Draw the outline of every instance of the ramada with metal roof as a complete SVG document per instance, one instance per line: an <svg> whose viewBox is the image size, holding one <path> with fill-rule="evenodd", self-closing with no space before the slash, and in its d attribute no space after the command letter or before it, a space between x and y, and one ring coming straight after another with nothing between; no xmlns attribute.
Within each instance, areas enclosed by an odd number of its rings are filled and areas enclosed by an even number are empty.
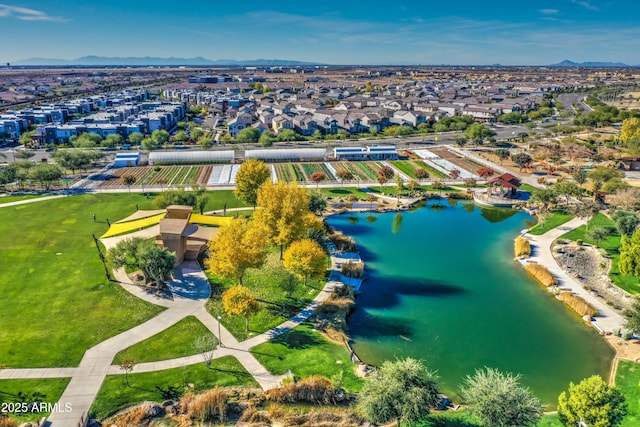
<svg viewBox="0 0 640 427"><path fill-rule="evenodd" d="M290 149L277 149L263 150L259 149L255 150L245 150L245 159L254 159L270 161L285 161L289 160L300 161L321 161L326 159L327 153L325 148L294 148Z"/></svg>
<svg viewBox="0 0 640 427"><path fill-rule="evenodd" d="M233 163L235 153L233 150L217 151L213 150L209 151L188 151L152 151L149 155L149 165L160 164L200 164L223 163Z"/></svg>

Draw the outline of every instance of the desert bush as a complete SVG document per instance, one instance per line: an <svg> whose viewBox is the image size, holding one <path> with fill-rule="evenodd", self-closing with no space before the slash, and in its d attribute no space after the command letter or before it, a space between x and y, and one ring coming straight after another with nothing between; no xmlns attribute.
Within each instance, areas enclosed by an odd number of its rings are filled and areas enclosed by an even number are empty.
<svg viewBox="0 0 640 427"><path fill-rule="evenodd" d="M530 263L525 265L525 269L530 275L543 285L548 287L557 285L557 280L544 266L537 264Z"/></svg>
<svg viewBox="0 0 640 427"><path fill-rule="evenodd" d="M271 425L271 423L268 414L263 411L258 410L254 405L249 405L242 413L239 421L253 424L266 425Z"/></svg>
<svg viewBox="0 0 640 427"><path fill-rule="evenodd" d="M342 265L341 272L344 276L352 278L361 278L363 275L364 263L360 262L356 262L348 261Z"/></svg>
<svg viewBox="0 0 640 427"><path fill-rule="evenodd" d="M193 419L198 419L202 421L218 421L225 422L229 397L225 390L219 387L207 391L190 399L187 407L183 407L183 412L186 412L189 417Z"/></svg>
<svg viewBox="0 0 640 427"><path fill-rule="evenodd" d="M114 424L119 427L124 427L141 425L143 421L147 416L147 412L144 408L140 406L136 406L122 414L123 415L118 416Z"/></svg>
<svg viewBox="0 0 640 427"><path fill-rule="evenodd" d="M582 298L570 292L563 292L559 294L562 300L562 301L577 313L582 316L588 316L592 317L597 315L597 310Z"/></svg>
<svg viewBox="0 0 640 427"><path fill-rule="evenodd" d="M373 194L367 194L365 200L371 202L375 202L379 199Z"/></svg>
<svg viewBox="0 0 640 427"><path fill-rule="evenodd" d="M531 249L529 240L521 236L518 236L515 240L514 246L515 252L515 256L518 257L525 255L528 256L531 254Z"/></svg>
<svg viewBox="0 0 640 427"><path fill-rule="evenodd" d="M328 238L334 243L338 250L350 252L355 250L356 246L355 240L348 236L346 236L342 233L338 231L335 231L328 234Z"/></svg>
<svg viewBox="0 0 640 427"><path fill-rule="evenodd" d="M347 201L352 202L356 202L360 199L359 198L357 195L351 194L346 197L346 199Z"/></svg>
<svg viewBox="0 0 640 427"><path fill-rule="evenodd" d="M2 414L0 414L0 427L17 427L18 425L17 421L16 421L9 417L5 416Z"/></svg>
<svg viewBox="0 0 640 427"><path fill-rule="evenodd" d="M307 413L298 415L289 415L283 419L285 425L289 426L310 427L357 427L363 425L363 420L358 417L350 411L339 412L328 410L319 410L315 411L311 411Z"/></svg>
<svg viewBox="0 0 640 427"><path fill-rule="evenodd" d="M325 377L321 376L313 376L301 381L284 385L278 388L267 391L266 396L268 400L278 402L294 403L299 402L306 402L316 404L332 404L334 401L334 390L331 381Z"/></svg>

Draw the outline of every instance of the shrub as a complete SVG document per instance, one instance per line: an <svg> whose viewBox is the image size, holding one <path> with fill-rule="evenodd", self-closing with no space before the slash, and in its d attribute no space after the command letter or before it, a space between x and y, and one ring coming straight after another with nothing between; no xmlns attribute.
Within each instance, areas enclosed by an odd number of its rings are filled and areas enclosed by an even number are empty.
<svg viewBox="0 0 640 427"><path fill-rule="evenodd" d="M525 269L533 278L543 285L548 287L557 285L557 280L544 266L537 264L530 263L525 265Z"/></svg>
<svg viewBox="0 0 640 427"><path fill-rule="evenodd" d="M267 391L266 396L268 400L278 402L294 403L299 402L305 402L317 404L330 404L334 403L334 390L331 381L325 377L321 376L314 376L297 382L284 385L278 388Z"/></svg>
<svg viewBox="0 0 640 427"><path fill-rule="evenodd" d="M355 240L349 236L345 236L342 232L335 231L328 234L329 239L334 243L338 250L350 252L355 250L356 246Z"/></svg>
<svg viewBox="0 0 640 427"><path fill-rule="evenodd" d="M529 256L531 253L531 249L529 240L521 236L518 236L515 240L514 247L515 251L515 255L516 257L525 256L523 255Z"/></svg>
<svg viewBox="0 0 640 427"><path fill-rule="evenodd" d="M567 291L560 293L561 300L577 313L582 316L588 316L592 317L598 314L597 310L588 303L582 298Z"/></svg>
<svg viewBox="0 0 640 427"><path fill-rule="evenodd" d="M187 408L183 407L183 411L192 419L198 419L202 421L219 421L224 422L226 418L226 414L228 402L228 396L224 389L217 387L202 394L189 398Z"/></svg>
<svg viewBox="0 0 640 427"><path fill-rule="evenodd" d="M341 271L342 275L352 278L361 278L363 275L364 263L360 262L355 262L349 261L343 264Z"/></svg>
<svg viewBox="0 0 640 427"><path fill-rule="evenodd" d="M144 407L138 406L126 411L126 412L118 417L114 425L121 426L130 426L141 425L143 421L147 416L147 412Z"/></svg>
<svg viewBox="0 0 640 427"><path fill-rule="evenodd" d="M17 427L18 425L16 421L2 414L0 414L0 427Z"/></svg>

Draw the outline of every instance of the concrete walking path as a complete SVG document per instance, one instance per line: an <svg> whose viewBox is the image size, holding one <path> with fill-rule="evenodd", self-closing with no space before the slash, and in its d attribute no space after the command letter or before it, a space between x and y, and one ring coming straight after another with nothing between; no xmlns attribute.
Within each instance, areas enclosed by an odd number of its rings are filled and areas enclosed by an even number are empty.
<svg viewBox="0 0 640 427"><path fill-rule="evenodd" d="M70 196L67 194L62 194L60 195L55 195L39 197L35 197L30 199L27 199L11 202L2 203L2 197L0 197L0 208L8 207L26 204L44 201L54 199Z"/></svg>
<svg viewBox="0 0 640 427"><path fill-rule="evenodd" d="M582 285L569 275L558 264L552 254L552 250L551 246L555 240L564 234L584 224L584 220L576 218L543 234L538 236L527 233L525 236L531 243L532 253L529 259L521 261L524 264L532 262L545 266L558 281L558 287L564 290L568 290L582 298L598 310L598 314L591 323L600 331L604 333L609 333L622 328L624 324L624 318L601 300L583 288Z"/></svg>

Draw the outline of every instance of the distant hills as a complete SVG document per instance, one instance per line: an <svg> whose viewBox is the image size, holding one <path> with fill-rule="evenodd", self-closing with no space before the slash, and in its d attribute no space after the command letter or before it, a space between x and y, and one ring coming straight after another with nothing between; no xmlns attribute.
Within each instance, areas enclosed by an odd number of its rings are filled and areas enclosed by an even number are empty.
<svg viewBox="0 0 640 427"><path fill-rule="evenodd" d="M188 58L179 58L171 57L167 58L155 57L113 57L91 56L85 56L71 60L67 60L51 58L31 58L13 62L12 65L21 66L300 66L321 65L323 64L289 60L273 59L238 60L226 59L210 60L202 57Z"/></svg>
<svg viewBox="0 0 640 427"><path fill-rule="evenodd" d="M610 68L614 68L631 67L631 66L623 63L615 62L596 62L598 61L577 63L569 60L565 60L559 63L550 65L550 66L555 67L589 67Z"/></svg>

